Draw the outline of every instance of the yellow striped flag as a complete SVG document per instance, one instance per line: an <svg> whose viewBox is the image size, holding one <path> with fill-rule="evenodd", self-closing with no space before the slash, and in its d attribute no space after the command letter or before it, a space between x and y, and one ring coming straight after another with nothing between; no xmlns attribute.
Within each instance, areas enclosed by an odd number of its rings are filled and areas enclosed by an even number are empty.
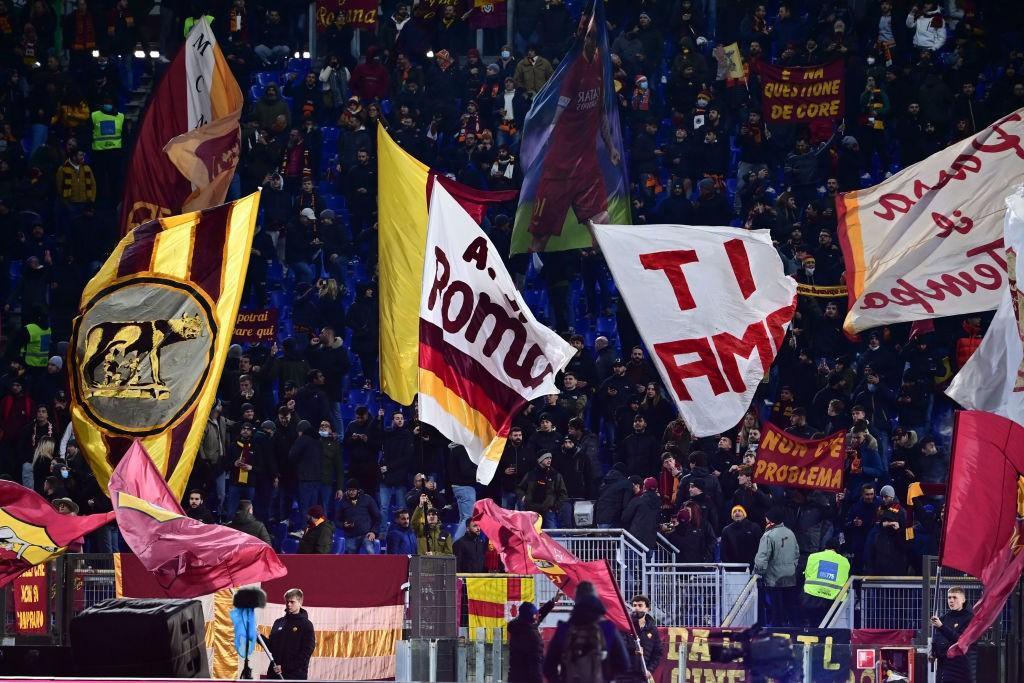
<svg viewBox="0 0 1024 683"><path fill-rule="evenodd" d="M498 628L505 629L504 636L507 640L507 622L517 616L520 603L526 601L533 602L535 598L534 577L504 577L498 576L474 577L465 578L468 607L468 621L470 637L474 637L477 628L487 628L487 642L493 640L492 629Z"/></svg>
<svg viewBox="0 0 1024 683"><path fill-rule="evenodd" d="M71 414L76 439L102 489L106 490L113 468L138 437L177 498L182 497L211 410L231 339L249 259L259 200L258 192L237 201L197 212L157 219L140 225L123 238L82 294L79 316L74 321L69 354L72 395Z"/></svg>

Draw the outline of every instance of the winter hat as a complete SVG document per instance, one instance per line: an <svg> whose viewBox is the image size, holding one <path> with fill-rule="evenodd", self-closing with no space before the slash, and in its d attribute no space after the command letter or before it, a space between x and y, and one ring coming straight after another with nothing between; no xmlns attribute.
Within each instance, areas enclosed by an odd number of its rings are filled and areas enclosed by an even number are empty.
<svg viewBox="0 0 1024 683"><path fill-rule="evenodd" d="M532 621L538 612L538 609L534 603L529 601L525 601L520 604L518 612L519 616L528 621Z"/></svg>
<svg viewBox="0 0 1024 683"><path fill-rule="evenodd" d="M336 212L330 209L324 209L320 214L320 220L332 220L332 221L336 219Z"/></svg>
<svg viewBox="0 0 1024 683"><path fill-rule="evenodd" d="M747 516L747 512L744 506L740 505L736 505L731 508L730 516L739 510L742 514L745 519Z"/></svg>
<svg viewBox="0 0 1024 683"><path fill-rule="evenodd" d="M686 524L690 522L692 517L692 513L689 507L684 506L677 512L676 517L676 521L682 524Z"/></svg>
<svg viewBox="0 0 1024 683"><path fill-rule="evenodd" d="M351 478L345 482L345 490L349 490L354 489L358 490L361 488L358 479Z"/></svg>
<svg viewBox="0 0 1024 683"><path fill-rule="evenodd" d="M784 521L785 514L783 509L779 506L774 506L769 509L765 516L766 520L773 523L780 523Z"/></svg>
<svg viewBox="0 0 1024 683"><path fill-rule="evenodd" d="M233 344L229 346L227 358L238 359L243 355L243 350L240 344Z"/></svg>
<svg viewBox="0 0 1024 683"><path fill-rule="evenodd" d="M322 518L324 515L324 510L322 506L318 504L315 504L308 509L307 514L311 517L315 519Z"/></svg>
<svg viewBox="0 0 1024 683"><path fill-rule="evenodd" d="M643 479L636 475L632 475L627 479L634 485L639 486L643 486Z"/></svg>
<svg viewBox="0 0 1024 683"><path fill-rule="evenodd" d="M648 80L646 76L642 74L638 74L635 78L635 83L645 82Z"/></svg>
<svg viewBox="0 0 1024 683"><path fill-rule="evenodd" d="M550 461L554 458L550 452L545 452L540 455L537 460L538 464L542 464L546 460Z"/></svg>
<svg viewBox="0 0 1024 683"><path fill-rule="evenodd" d="M886 485L881 488L879 492L881 497L895 498L895 491L893 486L889 485Z"/></svg>
<svg viewBox="0 0 1024 683"><path fill-rule="evenodd" d="M715 182L710 178L705 178L697 183L698 190L703 189L714 189Z"/></svg>
<svg viewBox="0 0 1024 683"><path fill-rule="evenodd" d="M627 469L627 465L623 462L620 461L613 464L612 469L622 473L625 473Z"/></svg>
<svg viewBox="0 0 1024 683"><path fill-rule="evenodd" d="M855 137L848 135L842 138L841 143L846 149L851 149L858 144L858 142Z"/></svg>
<svg viewBox="0 0 1024 683"><path fill-rule="evenodd" d="M56 366L59 370L63 368L63 359L59 356L55 356L49 357L48 364Z"/></svg>
<svg viewBox="0 0 1024 683"><path fill-rule="evenodd" d="M261 427L262 430L276 431L276 427L274 421L267 420L262 422Z"/></svg>
<svg viewBox="0 0 1024 683"><path fill-rule="evenodd" d="M311 430L311 423L306 420L301 420L297 425L297 429L298 433L303 434Z"/></svg>
<svg viewBox="0 0 1024 683"><path fill-rule="evenodd" d="M648 477L643 480L643 490L658 490L658 481L653 477Z"/></svg>
<svg viewBox="0 0 1024 683"><path fill-rule="evenodd" d="M313 209L309 207L306 207L300 212L300 216L308 219L309 220L316 220L316 215Z"/></svg>

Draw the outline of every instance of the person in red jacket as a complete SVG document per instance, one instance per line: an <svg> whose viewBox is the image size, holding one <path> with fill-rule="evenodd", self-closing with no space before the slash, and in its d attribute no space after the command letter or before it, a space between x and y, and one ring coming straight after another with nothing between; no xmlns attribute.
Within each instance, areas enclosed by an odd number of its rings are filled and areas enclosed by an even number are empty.
<svg viewBox="0 0 1024 683"><path fill-rule="evenodd" d="M20 466L17 460L17 446L21 432L32 420L35 414L35 404L25 391L23 383L16 379L10 382L9 392L0 401L0 474L6 474L13 478L20 475Z"/></svg>
<svg viewBox="0 0 1024 683"><path fill-rule="evenodd" d="M387 68L382 65L380 57L375 48L371 47L367 52L367 58L365 62L355 67L349 82L350 90L364 102L380 100L386 97L389 91L390 77Z"/></svg>

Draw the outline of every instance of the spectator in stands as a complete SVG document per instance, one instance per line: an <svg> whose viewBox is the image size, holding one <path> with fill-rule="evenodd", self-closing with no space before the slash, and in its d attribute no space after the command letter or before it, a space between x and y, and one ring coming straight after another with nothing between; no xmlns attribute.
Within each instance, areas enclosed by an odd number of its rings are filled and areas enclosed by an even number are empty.
<svg viewBox="0 0 1024 683"><path fill-rule="evenodd" d="M647 430L647 421L643 414L637 413L633 420L633 432L623 440L618 450L618 456L627 464L627 474L643 477L655 473L659 470L661 446L657 438Z"/></svg>
<svg viewBox="0 0 1024 683"><path fill-rule="evenodd" d="M749 519L745 508L741 505L734 505L731 510L730 516L733 521L722 530L721 545L721 562L726 563L741 563L752 567L762 532L762 527Z"/></svg>
<svg viewBox="0 0 1024 683"><path fill-rule="evenodd" d="M241 531L261 540L266 544L271 545L272 541L271 537L264 524L255 518L253 511L253 504L251 500L240 499L237 509L231 521L227 524L230 528Z"/></svg>
<svg viewBox="0 0 1024 683"><path fill-rule="evenodd" d="M627 505L634 495L633 482L631 477L626 476L626 463L616 462L603 478L596 503L594 509L595 523L598 528L622 528L622 515Z"/></svg>
<svg viewBox="0 0 1024 683"><path fill-rule="evenodd" d="M298 554L330 554L333 542L334 530L334 525L325 518L322 506L314 505L309 508L307 514L308 523L299 543Z"/></svg>
<svg viewBox="0 0 1024 683"><path fill-rule="evenodd" d="M214 517L206 507L204 503L203 494L199 489L193 489L188 492L187 505L185 512L188 517L192 518L204 523L211 524L215 522Z"/></svg>
<svg viewBox="0 0 1024 683"><path fill-rule="evenodd" d="M568 496L564 480L559 472L552 467L553 457L552 452L544 452L538 456L536 466L523 477L518 486L516 491L521 509L538 513L543 518L543 528L559 528L559 510Z"/></svg>
<svg viewBox="0 0 1024 683"><path fill-rule="evenodd" d="M393 522L390 526L386 538L386 548L388 554L399 555L413 555L417 553L417 537L410 525L411 521L409 511L404 507L395 511Z"/></svg>
<svg viewBox="0 0 1024 683"><path fill-rule="evenodd" d="M393 510L403 507L405 495L409 485L413 465L415 444L413 433L405 424L405 417L401 410L394 410L391 417L391 426L382 433L382 452L380 462L380 471L381 485L379 491L380 510L382 520L390 518ZM382 422L386 412L381 408L378 412L378 417ZM386 527L382 526L381 535L385 533Z"/></svg>
<svg viewBox="0 0 1024 683"><path fill-rule="evenodd" d="M375 542L381 523L379 508L373 498L362 490L359 481L355 479L349 479L345 484L344 495L339 505L338 519L345 538L345 553L350 554L360 553L367 554L377 554Z"/></svg>
<svg viewBox="0 0 1024 683"><path fill-rule="evenodd" d="M437 509L432 507L426 494L421 494L419 504L414 511L411 522L414 531L417 537L418 555L454 555L452 536L441 523L439 514Z"/></svg>
<svg viewBox="0 0 1024 683"><path fill-rule="evenodd" d="M264 68L280 65L284 63L291 51L289 47L288 28L282 21L280 11L276 9L269 9L260 36L253 50L259 58Z"/></svg>
<svg viewBox="0 0 1024 683"><path fill-rule="evenodd" d="M651 606L649 597L642 595L635 595L631 601L632 612L631 616L636 634L639 639L639 654L643 658L633 668L638 671L645 671L648 679L653 678L653 673L657 668L665 654L663 645L653 616L650 612Z"/></svg>
<svg viewBox="0 0 1024 683"><path fill-rule="evenodd" d="M652 477L646 477L639 486L634 482L633 488L634 496L629 502L623 512L622 517L623 528L627 530L648 549L648 561L652 560L657 543L658 524L660 515L660 496L658 492L658 481Z"/></svg>
<svg viewBox="0 0 1024 683"><path fill-rule="evenodd" d="M766 609L765 624L785 626L791 623L798 610L798 597L796 579L799 552L797 542L793 532L784 524L785 514L781 507L772 507L766 515L767 524L765 533L761 536L754 562L753 570L764 582L765 588L763 605Z"/></svg>
<svg viewBox="0 0 1024 683"><path fill-rule="evenodd" d="M516 87L524 92L525 96L531 100L541 88L551 77L554 71L550 61L539 55L536 46L531 45L527 48L525 57L516 65L513 79Z"/></svg>
<svg viewBox="0 0 1024 683"><path fill-rule="evenodd" d="M460 539L454 542L453 549L457 562L456 566L459 573L486 573L485 558L489 541L483 534L477 522L471 520L467 525L466 532Z"/></svg>

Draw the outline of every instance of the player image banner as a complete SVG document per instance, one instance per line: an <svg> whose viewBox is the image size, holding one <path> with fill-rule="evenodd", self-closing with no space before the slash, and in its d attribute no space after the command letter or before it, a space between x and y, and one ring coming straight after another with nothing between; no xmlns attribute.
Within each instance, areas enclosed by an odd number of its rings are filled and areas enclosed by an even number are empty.
<svg viewBox="0 0 1024 683"><path fill-rule="evenodd" d="M842 60L823 65L803 67L779 66L759 61L755 64L762 81L762 115L767 123L805 123L821 119L831 120L844 116L844 69Z"/></svg>
<svg viewBox="0 0 1024 683"><path fill-rule="evenodd" d="M317 32L323 32L333 25L336 17L340 13L345 19L348 25L354 29L375 29L377 23L379 2L375 0L317 0L315 10Z"/></svg>
<svg viewBox="0 0 1024 683"><path fill-rule="evenodd" d="M507 271L499 253L484 232L440 183L432 189L419 315L419 417L453 441L464 446L477 467L477 481L488 485L496 470L514 417L527 402L556 392L555 375L563 370L576 351L565 340L536 320Z"/></svg>
<svg viewBox="0 0 1024 683"><path fill-rule="evenodd" d="M779 352L796 309L796 282L784 273L783 264L767 230L749 230L726 227L666 225L624 226L594 225L594 233L621 294L648 349L652 361L691 432L698 437L711 436L733 428L748 409L754 393Z"/></svg>
<svg viewBox="0 0 1024 683"><path fill-rule="evenodd" d="M74 319L68 354L72 424L78 445L103 491L114 467L138 437L178 499L183 495L213 404L231 341L252 245L260 194L256 192L239 200L202 211L145 222L121 239L108 259L83 290L78 317Z"/></svg>
<svg viewBox="0 0 1024 683"><path fill-rule="evenodd" d="M613 85L603 2L596 2L590 13L584 13L574 45L536 96L525 119L520 156L523 172L523 183L515 219L511 248L512 253L560 251L593 246L590 234L584 224L591 219L604 223L629 224L631 220L628 191L629 186L616 97Z"/></svg>
<svg viewBox="0 0 1024 683"><path fill-rule="evenodd" d="M234 343L257 343L276 339L278 317L279 311L275 308L252 311L240 311L236 317L232 339Z"/></svg>
<svg viewBox="0 0 1024 683"><path fill-rule="evenodd" d="M843 327L853 334L881 325L985 311L997 308L1006 285L1006 261L1003 251L1003 220L1006 209L1005 200L1024 180L1024 108L1006 116L974 136L951 145L872 188L842 194L836 203L839 239L844 258L850 308Z"/></svg>
<svg viewBox="0 0 1024 683"><path fill-rule="evenodd" d="M770 423L766 423L763 428L754 467L753 481L758 484L838 492L843 490L844 484L845 446L845 432L838 432L820 439L802 439L789 434Z"/></svg>

